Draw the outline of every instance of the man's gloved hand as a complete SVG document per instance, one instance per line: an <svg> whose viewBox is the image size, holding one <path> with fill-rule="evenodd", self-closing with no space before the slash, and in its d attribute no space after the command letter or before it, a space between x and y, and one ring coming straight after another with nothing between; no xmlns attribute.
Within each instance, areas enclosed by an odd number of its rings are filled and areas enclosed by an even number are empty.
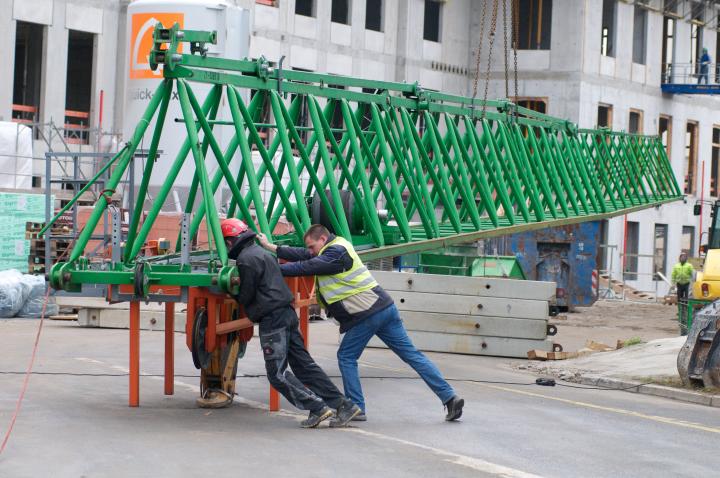
<svg viewBox="0 0 720 478"><path fill-rule="evenodd" d="M278 247L274 245L268 240L267 236L262 233L258 232L256 236L257 239L260 245L267 250L271 251L272 252L276 252L277 248Z"/></svg>
<svg viewBox="0 0 720 478"><path fill-rule="evenodd" d="M267 236L262 233L258 232L256 236L257 240L258 238L259 243L263 248L268 249L270 244L270 243L267 238Z"/></svg>

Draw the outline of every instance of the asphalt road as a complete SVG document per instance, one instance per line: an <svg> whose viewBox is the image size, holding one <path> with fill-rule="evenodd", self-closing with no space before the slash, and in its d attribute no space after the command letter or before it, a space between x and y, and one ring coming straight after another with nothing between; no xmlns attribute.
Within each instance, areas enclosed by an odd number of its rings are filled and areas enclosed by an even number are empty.
<svg viewBox="0 0 720 478"><path fill-rule="evenodd" d="M0 455L0 477L187 477L223 475L317 477L446 477L525 476L569 477L716 476L717 464L712 451L720 447L720 409L625 392L469 382L473 380L531 383L535 377L508 369L507 360L447 354L429 354L443 371L466 402L464 417L457 423L444 423L442 404L406 365L388 351L373 349L363 355L362 373L369 421L349 428L304 430L297 427L303 416L283 401L283 412L267 412L268 384L263 377L238 378L236 403L224 410L204 410L194 407L199 382L182 334L176 334L176 368L177 378L175 396L163 396L161 376L148 376L141 378L141 408L127 408L127 330L81 329L73 323L46 322L35 370L44 373L32 376L19 418L4 454ZM26 369L38 320L0 320L0 440L12 415L23 377L20 373ZM338 334L333 324L324 323L311 326L311 352L331 376L339 374L334 357ZM163 333L142 331L142 372L150 374L162 373ZM239 374L263 374L262 360L256 337L239 365ZM66 375L71 374L107 374L111 376Z"/></svg>

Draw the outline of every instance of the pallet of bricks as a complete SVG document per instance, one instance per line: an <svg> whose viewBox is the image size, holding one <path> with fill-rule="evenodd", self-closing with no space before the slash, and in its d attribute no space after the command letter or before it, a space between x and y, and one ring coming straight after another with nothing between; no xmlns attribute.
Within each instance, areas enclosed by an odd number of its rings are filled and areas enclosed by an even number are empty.
<svg viewBox="0 0 720 478"><path fill-rule="evenodd" d="M27 221L25 228L25 237L29 241L28 270L30 274L45 274L46 257L50 256L50 263L53 264L66 255L71 244L70 238L53 239L49 244L49 251L44 235L41 237L40 232L46 223L40 222L33 222ZM68 217L61 216L47 232L53 236L69 236L72 231L71 227L72 217L68 215Z"/></svg>
<svg viewBox="0 0 720 478"><path fill-rule="evenodd" d="M30 239L26 237L26 222L39 222L45 220L45 196L40 194L33 194L0 192L0 270L16 269L22 272L28 272L28 260L30 253Z"/></svg>

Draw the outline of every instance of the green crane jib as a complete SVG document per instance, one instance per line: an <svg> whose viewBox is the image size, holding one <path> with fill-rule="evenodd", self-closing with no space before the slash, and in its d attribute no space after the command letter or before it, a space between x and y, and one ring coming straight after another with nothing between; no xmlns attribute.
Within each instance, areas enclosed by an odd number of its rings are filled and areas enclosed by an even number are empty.
<svg viewBox="0 0 720 478"><path fill-rule="evenodd" d="M227 257L213 196L222 184L233 192L228 215L244 219L253 228L269 236L283 216L295 227L291 234L273 237L276 242L302 244L302 235L313 222L322 221L339 234L354 241L366 259L389 257L512 233L612 217L682 198L660 138L599 130L582 130L569 122L523 108L508 101L486 101L422 89L418 84L397 83L272 68L264 58L253 61L216 58L205 54L205 44L215 42L215 32L180 30L177 24L169 29L157 24L150 60L152 69L162 65L164 75L132 137L104 168L115 168L104 188L113 191L125 173L144 134L155 117L150 149L122 257L98 271L82 254L108 202L102 195L67 260L54 265L49 277L53 288L78 291L82 284L135 284L135 296L147 295L148 285L207 286L230 292L238 290L237 272ZM211 244L202 269L194 268L178 254L153 260L138 255L180 171L190 154L196 168L185 211L192 214L188 237L193 237L205 219ZM171 95L175 88L188 134L143 223L139 224ZM216 124L231 125L236 133L223 151L212 131ZM193 82L213 85L202 104L191 88ZM258 188L264 180L273 182L273 191L265 203ZM218 109L227 104L232 121L215 121ZM266 104L272 112L272 123L259 122ZM228 165L239 154L242 167L233 172ZM258 169L253 166L253 149L263 159ZM178 53L180 43L188 43L190 53ZM266 147L263 132L272 132L272 141ZM303 126L298 119L304 107L308 114ZM241 89L254 92L247 104Z"/></svg>

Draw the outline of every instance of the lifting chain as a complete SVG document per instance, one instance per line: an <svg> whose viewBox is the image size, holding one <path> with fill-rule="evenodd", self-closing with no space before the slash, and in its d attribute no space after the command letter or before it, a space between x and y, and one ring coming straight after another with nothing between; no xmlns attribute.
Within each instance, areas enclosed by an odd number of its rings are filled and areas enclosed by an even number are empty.
<svg viewBox="0 0 720 478"><path fill-rule="evenodd" d="M484 37L485 24L486 20L486 9L487 2L483 0L482 5L481 15L480 30L480 38L478 44L476 56L475 74L473 86L473 90L472 97L473 103L470 107L474 106L474 101L476 97L479 78L480 76L480 68L481 54Z"/></svg>
<svg viewBox="0 0 720 478"><path fill-rule="evenodd" d="M485 118L490 76L490 71L492 59L492 52L494 43L498 12L498 0L493 0L493 6L490 29L489 33L490 39L487 68L486 71L485 87L483 99L482 118Z"/></svg>
<svg viewBox="0 0 720 478"><path fill-rule="evenodd" d="M502 6L503 22L503 30L504 52L505 93L505 97L509 99L509 78L508 55L508 43L507 20L507 0L503 0Z"/></svg>
<svg viewBox="0 0 720 478"><path fill-rule="evenodd" d="M519 0L512 0L512 10L511 15L513 23L513 39L512 44L514 60L514 65L513 69L514 75L514 102L517 103L519 97L518 90L518 75L517 54L519 35ZM514 110L515 115L517 115L517 107Z"/></svg>

